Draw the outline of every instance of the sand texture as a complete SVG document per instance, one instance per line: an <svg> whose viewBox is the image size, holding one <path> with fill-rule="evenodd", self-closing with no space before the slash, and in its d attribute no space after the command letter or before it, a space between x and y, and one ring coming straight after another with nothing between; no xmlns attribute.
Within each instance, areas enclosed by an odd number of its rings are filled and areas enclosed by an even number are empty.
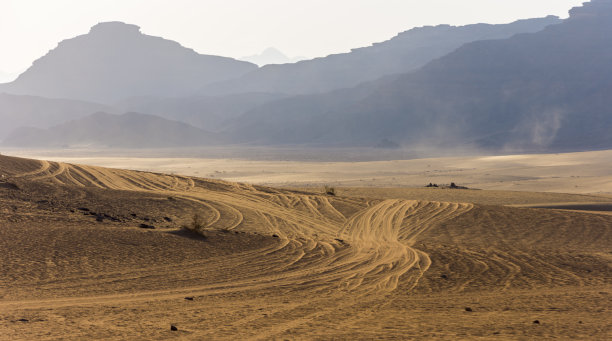
<svg viewBox="0 0 612 341"><path fill-rule="evenodd" d="M267 339L513 339L527 340L551 338L604 340L612 338L612 215L605 214L611 198L597 195L431 189L340 189L335 196L305 190L276 188L192 177L0 156L0 335L0 339L15 340L96 339L206 340ZM198 235L180 228L197 213L204 219ZM536 205L540 208L507 205Z"/></svg>

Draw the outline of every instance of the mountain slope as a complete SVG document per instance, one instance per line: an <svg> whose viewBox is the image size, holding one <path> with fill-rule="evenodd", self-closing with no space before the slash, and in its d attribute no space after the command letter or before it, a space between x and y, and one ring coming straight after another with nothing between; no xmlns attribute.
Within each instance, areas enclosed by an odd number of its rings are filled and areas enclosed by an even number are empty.
<svg viewBox="0 0 612 341"><path fill-rule="evenodd" d="M275 65L268 65L236 79L207 86L203 89L202 93L212 95L245 92L264 92L297 94L318 93L346 87L351 87L363 82L373 80L386 75L409 72L415 70L430 61L451 52L466 43L478 40L507 38L517 33L536 32L551 24L556 24L561 21L555 17L523 20L503 25L480 24L457 27L445 25L416 28L399 34L390 40L367 47L354 49L349 53L337 54L293 64Z"/></svg>
<svg viewBox="0 0 612 341"><path fill-rule="evenodd" d="M25 147L65 147L82 146L126 148L143 148L193 146L199 146L218 142L217 137L212 134L184 123L172 121L151 115L136 113L128 113L121 115L116 115L99 112L83 118L52 127L48 129L42 129L25 127L16 129L3 141L3 145Z"/></svg>
<svg viewBox="0 0 612 341"><path fill-rule="evenodd" d="M17 94L26 94L48 97L77 99L109 103L123 98L135 96L189 96L193 91L208 83L235 78L258 67L254 64L218 56L202 55L173 41L141 34L138 26L125 24L120 22L106 22L93 26L89 33L60 42L57 47L33 63L31 67L13 82L1 86L0 91Z"/></svg>
<svg viewBox="0 0 612 341"><path fill-rule="evenodd" d="M175 98L141 97L130 98L116 103L115 107L119 108L122 112L127 112L131 111L149 114L158 116L173 120L184 122L211 132L221 131L231 120L235 119L251 109L260 105L286 97L278 94L258 93L244 93L224 96L195 96Z"/></svg>
<svg viewBox="0 0 612 341"><path fill-rule="evenodd" d="M572 10L570 19L537 33L517 35L509 39L473 42L444 57L432 62L415 73L384 79L354 88L321 95L304 96L287 99L253 110L236 122L235 134L242 139L274 144L289 143L309 143L359 145L373 145L385 137L410 146L420 145L446 147L458 145L529 151L604 148L612 147L612 76L612 6L610 0L600 0Z"/></svg>
<svg viewBox="0 0 612 341"><path fill-rule="evenodd" d="M113 112L113 108L100 104L75 100L51 99L41 97L20 95L13 95L0 93L0 135L0 140L5 137L8 133L21 126L27 126L39 128L48 128L72 119L76 119L93 113L99 111Z"/></svg>

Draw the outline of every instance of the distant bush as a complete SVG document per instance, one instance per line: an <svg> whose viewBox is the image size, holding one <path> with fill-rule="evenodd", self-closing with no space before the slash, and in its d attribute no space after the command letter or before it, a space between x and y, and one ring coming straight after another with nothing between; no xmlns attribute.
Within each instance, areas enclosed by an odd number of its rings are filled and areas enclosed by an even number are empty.
<svg viewBox="0 0 612 341"><path fill-rule="evenodd" d="M324 190L325 194L329 195L334 196L336 195L336 191L335 188L327 185L325 185Z"/></svg>
<svg viewBox="0 0 612 341"><path fill-rule="evenodd" d="M183 225L182 228L196 233L202 234L204 228L206 227L204 218L199 213L195 213L192 217L192 218L189 224Z"/></svg>

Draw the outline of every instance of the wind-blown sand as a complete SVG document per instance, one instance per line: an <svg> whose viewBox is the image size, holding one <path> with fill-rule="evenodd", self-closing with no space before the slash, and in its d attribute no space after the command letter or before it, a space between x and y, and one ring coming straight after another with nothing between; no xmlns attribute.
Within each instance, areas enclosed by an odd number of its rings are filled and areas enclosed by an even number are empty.
<svg viewBox="0 0 612 341"><path fill-rule="evenodd" d="M376 338L501 339L608 339L612 334L609 319L612 302L612 215L499 205L596 202L606 206L610 198L596 195L429 189L340 189L337 196L184 176L159 174L0 156L0 249L5 256L0 264L0 335L9 339L256 339L372 339ZM179 229L197 212L205 218L204 238Z"/></svg>

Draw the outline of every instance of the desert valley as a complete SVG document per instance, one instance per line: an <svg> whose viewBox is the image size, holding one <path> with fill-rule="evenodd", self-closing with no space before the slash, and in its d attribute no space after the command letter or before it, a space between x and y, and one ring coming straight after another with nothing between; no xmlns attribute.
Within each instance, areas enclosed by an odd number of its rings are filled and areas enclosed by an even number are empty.
<svg viewBox="0 0 612 341"><path fill-rule="evenodd" d="M375 340L384 339L415 340L612 340L612 36L612 0L594 0L569 9L569 17L546 16L503 24L442 25L411 28L385 41L314 59L287 57L273 47L243 60L199 53L176 42L143 33L139 26L117 21L100 21L86 33L62 41L9 83L0 84L0 288L0 340Z"/></svg>

